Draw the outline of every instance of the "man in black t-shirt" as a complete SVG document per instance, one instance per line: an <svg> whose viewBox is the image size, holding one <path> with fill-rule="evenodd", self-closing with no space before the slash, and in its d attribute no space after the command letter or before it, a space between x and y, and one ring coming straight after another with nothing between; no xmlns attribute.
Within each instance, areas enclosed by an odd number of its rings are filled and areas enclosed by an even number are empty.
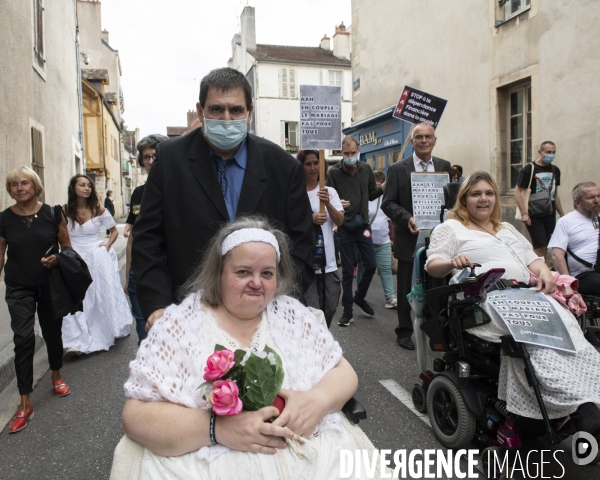
<svg viewBox="0 0 600 480"><path fill-rule="evenodd" d="M520 171L514 193L517 205L522 213L521 219L525 224L530 236L535 253L539 256L545 258L548 243L556 225L556 211L562 217L564 213L557 191L560 181L560 169L552 164L556 155L556 145L550 141L544 141L538 151L539 157L533 162L528 164ZM522 193L529 188L533 194L549 190L553 211L551 215L536 217L529 217L528 206L524 204Z"/></svg>
<svg viewBox="0 0 600 480"><path fill-rule="evenodd" d="M138 346L147 335L145 328L145 320L138 302L136 292L136 286L134 274L131 268L131 257L133 237L131 233L134 224L140 211L145 184L135 188L131 195L129 213L126 223L124 236L128 239L126 251L126 271L128 274L124 288L125 293L129 295L132 308L132 313L136 320L136 329L139 339ZM159 134L154 134L143 138L137 145L138 154L137 158L140 165L149 173L153 162L156 158L156 146L161 142L168 139L167 137Z"/></svg>

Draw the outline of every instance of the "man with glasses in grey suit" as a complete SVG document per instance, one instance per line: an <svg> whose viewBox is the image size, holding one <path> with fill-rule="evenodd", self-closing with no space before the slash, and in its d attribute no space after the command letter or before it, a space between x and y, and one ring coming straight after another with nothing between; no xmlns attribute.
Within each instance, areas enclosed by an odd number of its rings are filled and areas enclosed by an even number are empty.
<svg viewBox="0 0 600 480"><path fill-rule="evenodd" d="M405 158L389 167L387 180L381 208L388 217L394 221L394 257L398 259L397 282L397 304L398 326L395 330L399 346L408 350L414 350L414 345L411 338L413 331L412 321L410 316L411 308L406 296L412 288L413 257L419 231L413 216L413 209L411 187L411 172L446 172L450 175L451 165L448 161L432 156L432 151L436 144L435 132L432 126L426 123L420 123L414 129L411 135L411 143L414 149L413 155Z"/></svg>

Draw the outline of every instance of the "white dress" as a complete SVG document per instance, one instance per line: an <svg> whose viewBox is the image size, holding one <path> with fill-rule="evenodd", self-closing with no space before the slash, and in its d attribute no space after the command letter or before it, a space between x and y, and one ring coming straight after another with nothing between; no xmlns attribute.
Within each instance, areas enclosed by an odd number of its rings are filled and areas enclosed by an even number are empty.
<svg viewBox="0 0 600 480"><path fill-rule="evenodd" d="M550 419L563 417L572 413L582 404L588 402L600 404L600 384L597 380L600 369L600 354L585 338L575 317L565 308L550 296L545 296L558 312L568 330L576 350L576 354L531 345L527 346ZM538 258L531 245L512 225L505 223L495 237L488 233L468 229L457 220L448 220L433 230L429 247L427 263L436 258L449 260L460 253L469 255L473 262L481 264L483 268L475 270L477 274L495 268L505 268L504 278L529 283L530 274L527 266ZM533 390L527 383L522 360L502 356L499 380L498 396L507 402L508 411L530 418L542 418ZM494 309L485 302L482 306L492 320L489 324L470 329L469 332L487 341L500 343L500 336L510 334L508 327ZM460 271L454 270L454 279Z"/></svg>
<svg viewBox="0 0 600 480"><path fill-rule="evenodd" d="M141 344L136 360L130 363L131 375L125 386L126 397L149 401L169 401L193 408L207 408L207 404L201 398L197 387L203 382L203 368L207 358L217 343L233 350L240 348L239 342L221 329L211 310L199 302L199 296L193 295L179 305L170 307L152 329L147 340ZM317 435L309 439L313 448L301 447L306 453L316 457L312 459L301 459L287 447L274 455L261 454L232 450L220 445L202 448L198 451L175 457L162 457L145 449L140 480L171 479L222 479L267 480L286 479L303 480L339 478L340 469L340 449L355 451L357 446L341 425L340 413L325 415L316 428ZM251 347L261 350L267 345L280 353L285 373L283 388L298 390L307 390L316 384L322 375L340 361L342 351L325 327L321 326L307 309L289 297L281 297L270 304L252 338ZM289 354L298 348L296 356Z"/></svg>
<svg viewBox="0 0 600 480"><path fill-rule="evenodd" d="M102 215L89 220L82 225L77 224L73 227L72 219L68 219L68 229L73 249L86 261L93 280L87 291L83 304L83 311L64 317L62 330L63 346L85 353L108 349L115 343L113 339L128 336L133 318L119 278L117 256L113 248L108 251L102 245L107 242L100 239L100 229L109 229L117 225L107 209Z"/></svg>

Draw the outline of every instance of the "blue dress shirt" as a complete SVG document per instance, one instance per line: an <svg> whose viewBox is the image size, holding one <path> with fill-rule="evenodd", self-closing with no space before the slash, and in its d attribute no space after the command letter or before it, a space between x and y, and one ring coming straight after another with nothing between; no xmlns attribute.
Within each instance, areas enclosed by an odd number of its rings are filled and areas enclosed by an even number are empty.
<svg viewBox="0 0 600 480"><path fill-rule="evenodd" d="M247 145L247 136L241 143L239 148L231 158L236 160L226 167L227 191L225 197L225 201L230 221L235 220L237 213L239 201L247 163L248 152ZM213 161L212 165L216 175L217 172L217 162L222 159L215 154L209 145L209 152Z"/></svg>

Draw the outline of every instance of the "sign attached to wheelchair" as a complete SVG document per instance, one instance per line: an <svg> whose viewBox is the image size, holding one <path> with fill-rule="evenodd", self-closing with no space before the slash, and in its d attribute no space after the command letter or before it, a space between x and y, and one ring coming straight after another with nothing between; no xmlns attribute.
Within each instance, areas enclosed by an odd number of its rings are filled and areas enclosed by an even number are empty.
<svg viewBox="0 0 600 480"><path fill-rule="evenodd" d="M443 188L449 181L449 177L448 173L423 172L413 172L411 175L411 186L413 206L413 218L417 225L418 229L423 230L432 229L440 223L440 209L444 202L444 197Z"/></svg>
<svg viewBox="0 0 600 480"><path fill-rule="evenodd" d="M567 329L559 314L554 306L543 293L531 289L523 288L516 289L509 288L502 290L498 290L488 293L487 300L489 304L506 323L515 341L575 353L575 348Z"/></svg>

